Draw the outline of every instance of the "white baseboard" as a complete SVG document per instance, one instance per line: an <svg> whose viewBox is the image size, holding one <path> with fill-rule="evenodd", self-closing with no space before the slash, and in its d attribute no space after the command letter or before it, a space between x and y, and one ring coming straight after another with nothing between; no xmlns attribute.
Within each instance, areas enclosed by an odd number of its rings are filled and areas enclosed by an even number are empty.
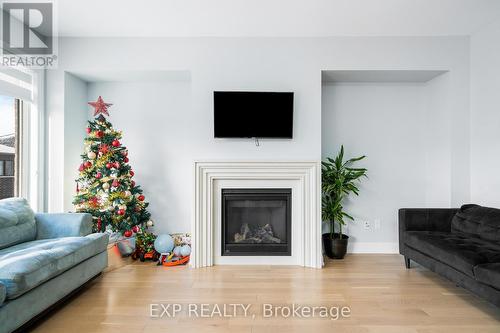
<svg viewBox="0 0 500 333"><path fill-rule="evenodd" d="M348 242L348 253L386 253L390 254L399 253L399 244L390 242Z"/></svg>

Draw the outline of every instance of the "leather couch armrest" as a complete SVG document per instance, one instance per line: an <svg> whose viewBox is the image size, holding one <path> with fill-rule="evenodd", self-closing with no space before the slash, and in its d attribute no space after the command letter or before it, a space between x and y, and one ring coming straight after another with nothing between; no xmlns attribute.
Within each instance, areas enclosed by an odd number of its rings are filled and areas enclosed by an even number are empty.
<svg viewBox="0 0 500 333"><path fill-rule="evenodd" d="M46 239L64 237L85 236L92 233L92 215L85 213L39 213L35 215L37 234L37 239Z"/></svg>
<svg viewBox="0 0 500 333"><path fill-rule="evenodd" d="M400 253L404 255L404 242L405 232L410 231L432 231L451 232L451 222L458 209L459 208L401 208L399 211L399 245Z"/></svg>

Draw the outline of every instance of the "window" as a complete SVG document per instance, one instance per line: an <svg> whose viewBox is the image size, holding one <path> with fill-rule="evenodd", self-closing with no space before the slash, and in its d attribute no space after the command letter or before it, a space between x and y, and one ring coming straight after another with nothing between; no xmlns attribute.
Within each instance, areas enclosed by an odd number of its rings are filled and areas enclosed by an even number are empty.
<svg viewBox="0 0 500 333"><path fill-rule="evenodd" d="M16 138L18 137L17 122L18 117L17 113L19 111L17 107L18 103L15 98L8 96L0 96L0 199L12 197L16 195L17 193L18 182L16 178L15 165L16 167Z"/></svg>
<svg viewBox="0 0 500 333"><path fill-rule="evenodd" d="M44 71L35 71L26 69L1 67L0 72L0 199L16 196L27 198L34 210L44 210L45 204L43 195L45 187L43 161L44 145L43 91Z"/></svg>
<svg viewBox="0 0 500 333"><path fill-rule="evenodd" d="M2 160L0 160L0 177L3 176L8 177L12 177L15 175L14 170L14 161ZM0 181L0 185L1 187L1 183ZM13 196L13 193L12 195L9 196Z"/></svg>
<svg viewBox="0 0 500 333"><path fill-rule="evenodd" d="M5 161L5 176L14 176L14 161Z"/></svg>

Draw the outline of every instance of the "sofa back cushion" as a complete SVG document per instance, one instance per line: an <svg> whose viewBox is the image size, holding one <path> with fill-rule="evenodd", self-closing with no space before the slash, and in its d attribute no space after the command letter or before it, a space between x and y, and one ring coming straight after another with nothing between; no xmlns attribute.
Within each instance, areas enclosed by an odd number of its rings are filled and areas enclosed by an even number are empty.
<svg viewBox="0 0 500 333"><path fill-rule="evenodd" d="M34 240L36 235L36 227L34 213L25 199L21 198L11 198L0 200L0 249L28 241Z"/></svg>
<svg viewBox="0 0 500 333"><path fill-rule="evenodd" d="M500 241L500 209L478 206L480 205L469 204L467 205L463 205L453 218L452 221L451 228L452 232L466 233L486 240L498 242Z"/></svg>

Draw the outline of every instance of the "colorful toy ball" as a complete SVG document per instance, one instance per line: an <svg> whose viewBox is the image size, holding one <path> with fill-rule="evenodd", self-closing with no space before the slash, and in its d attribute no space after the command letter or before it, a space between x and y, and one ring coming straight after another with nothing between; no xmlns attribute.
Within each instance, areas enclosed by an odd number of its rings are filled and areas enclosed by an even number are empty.
<svg viewBox="0 0 500 333"><path fill-rule="evenodd" d="M174 241L172 237L170 235L166 234L160 234L156 239L154 243L154 247L157 252L162 253L167 253L171 252L174 247Z"/></svg>
<svg viewBox="0 0 500 333"><path fill-rule="evenodd" d="M191 251L191 247L188 245L183 245L181 248L180 253L182 257L185 257L190 255Z"/></svg>
<svg viewBox="0 0 500 333"><path fill-rule="evenodd" d="M181 256L181 252L182 246L176 246L173 250L174 256L179 257Z"/></svg>

